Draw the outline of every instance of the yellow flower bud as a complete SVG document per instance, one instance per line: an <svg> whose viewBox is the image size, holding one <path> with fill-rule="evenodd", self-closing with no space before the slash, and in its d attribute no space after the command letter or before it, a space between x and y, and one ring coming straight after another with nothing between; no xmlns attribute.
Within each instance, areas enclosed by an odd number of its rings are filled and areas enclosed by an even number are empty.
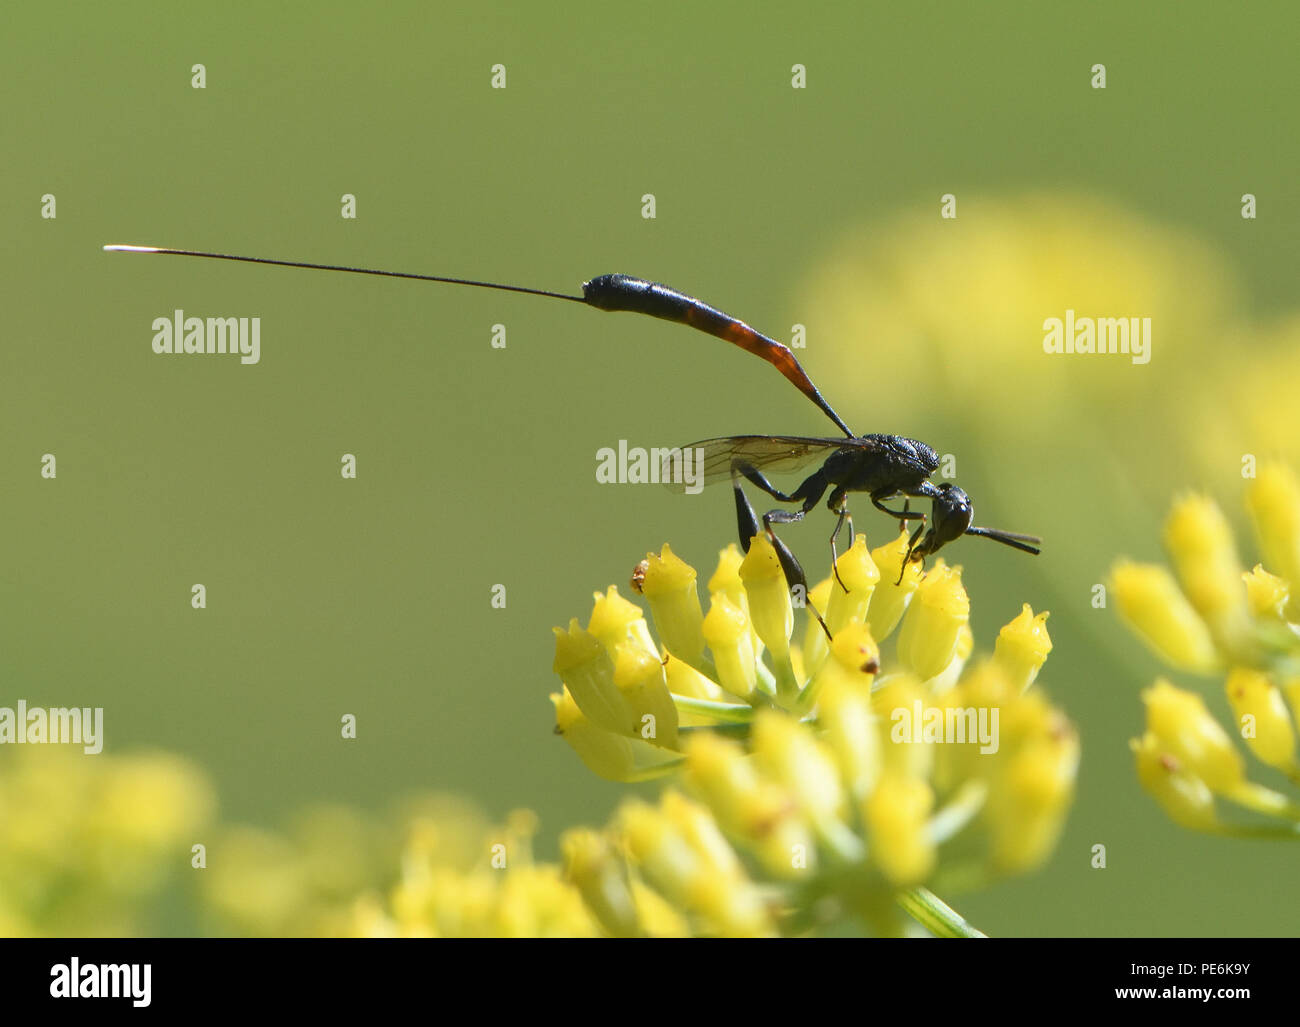
<svg viewBox="0 0 1300 1027"><path fill-rule="evenodd" d="M1280 689L1273 685L1266 675L1253 669L1234 668L1230 673L1225 684L1226 694L1236 716L1240 731L1248 746L1261 761L1267 765L1290 773L1296 772L1296 740L1286 702Z"/></svg>
<svg viewBox="0 0 1300 1027"><path fill-rule="evenodd" d="M968 624L962 624L958 631L953 657L946 668L939 674L927 681L926 685L933 695L938 696L952 689L959 681L974 647L974 636Z"/></svg>
<svg viewBox="0 0 1300 1027"><path fill-rule="evenodd" d="M1252 613L1258 618L1283 621L1289 598L1290 590L1286 581L1266 571L1261 564L1257 564L1252 570L1242 575L1246 585L1248 600Z"/></svg>
<svg viewBox="0 0 1300 1027"><path fill-rule="evenodd" d="M705 643L701 629L703 615L696 587L697 571L677 557L665 542L659 555L649 554L641 590L649 604L659 636L670 653L695 666L699 666Z"/></svg>
<svg viewBox="0 0 1300 1027"><path fill-rule="evenodd" d="M577 890L561 879L557 867L547 866L513 870L505 876L497 890L496 903L481 933L495 937L514 938L559 937L589 937L598 935L599 931Z"/></svg>
<svg viewBox="0 0 1300 1027"><path fill-rule="evenodd" d="M1019 615L1001 629L995 644L994 659L1005 672L1018 691L1024 691L1034 682L1052 647L1046 624L1049 613L1045 611L1036 616L1027 602Z"/></svg>
<svg viewBox="0 0 1300 1027"><path fill-rule="evenodd" d="M867 618L873 637L882 642L896 627L919 584L923 574L920 562L908 563L899 582L899 573L907 553L909 534L904 528L896 539L871 551L871 557L880 574L880 579L873 591L868 607Z"/></svg>
<svg viewBox="0 0 1300 1027"><path fill-rule="evenodd" d="M1217 824L1213 794L1203 781L1186 770L1175 757L1163 750L1155 735L1149 731L1139 740L1134 740L1129 744L1135 755L1138 778L1143 788L1152 795L1175 823L1190 829L1206 831L1213 830Z"/></svg>
<svg viewBox="0 0 1300 1027"><path fill-rule="evenodd" d="M944 696L948 702L963 706L980 707L1007 707L1028 696L1022 696L1001 662L993 659L988 659L980 662L967 673L951 696Z"/></svg>
<svg viewBox="0 0 1300 1027"><path fill-rule="evenodd" d="M732 702L729 694L710 678L682 660L669 654L663 665L669 692L673 695L716 702ZM716 722L707 715L678 711L678 726L690 726L711 725Z"/></svg>
<svg viewBox="0 0 1300 1027"><path fill-rule="evenodd" d="M1209 712L1200 696L1177 688L1163 678L1141 695L1147 708L1147 726L1163 752L1169 754L1190 774L1201 779L1214 793L1230 792L1244 781L1244 766L1242 758L1223 729Z"/></svg>
<svg viewBox="0 0 1300 1027"><path fill-rule="evenodd" d="M1148 646L1176 667L1201 672L1213 671L1220 664L1210 633L1167 570L1161 566L1122 561L1112 569L1112 588L1122 616Z"/></svg>
<svg viewBox="0 0 1300 1027"><path fill-rule="evenodd" d="M880 774L882 762L879 728L871 706L870 685L871 675L861 674L861 683L855 682L847 672L830 676L819 686L818 717L825 741L837 760L841 777L853 800L859 800L871 791Z"/></svg>
<svg viewBox="0 0 1300 1027"><path fill-rule="evenodd" d="M746 698L753 694L757 683L756 656L748 619L742 609L736 605L722 591L712 594L710 609L702 625L703 634L713 655L719 683L733 695Z"/></svg>
<svg viewBox="0 0 1300 1027"><path fill-rule="evenodd" d="M803 870L792 865L791 854L797 849L809 854L810 863L814 849L811 836L798 814L798 808L792 796L777 784L761 776L751 759L739 744L706 731L692 736L685 746L685 779L692 790L701 796L728 832L749 842L755 849L770 872L787 878Z"/></svg>
<svg viewBox="0 0 1300 1027"><path fill-rule="evenodd" d="M867 547L865 535L858 534L851 547L839 556L835 565L838 575L838 580L833 573L830 580L832 584L826 616L827 623L833 635L849 624L864 622L873 593L882 576Z"/></svg>
<svg viewBox="0 0 1300 1027"><path fill-rule="evenodd" d="M969 622L970 602L961 580L959 567L949 567L940 561L922 580L904 620L897 646L898 660L923 680L933 678L944 670L954 658L961 628Z"/></svg>
<svg viewBox="0 0 1300 1027"><path fill-rule="evenodd" d="M906 778L928 779L933 766L936 746L924 740L924 715L930 704L928 693L917 679L904 675L891 678L872 695L872 707L876 717L885 772Z"/></svg>
<svg viewBox="0 0 1300 1027"><path fill-rule="evenodd" d="M573 618L567 631L559 628L553 629L556 639L556 654L552 668L566 687L566 694L570 695L592 725L622 735L631 735L635 726L635 714L614 683L614 665L609 653L594 634L579 627L577 620Z"/></svg>
<svg viewBox="0 0 1300 1027"><path fill-rule="evenodd" d="M784 786L795 798L814 824L824 824L840 819L844 808L844 798L838 768L832 755L819 744L812 731L792 716L769 709L760 711L754 720L751 744L755 757L771 779Z"/></svg>
<svg viewBox="0 0 1300 1027"><path fill-rule="evenodd" d="M691 736L684 748L686 757L685 778L729 828L736 833L744 835L750 832L753 822L767 819L781 803L769 805L760 794L765 791L756 771L739 743L710 732L702 732Z"/></svg>
<svg viewBox="0 0 1300 1027"><path fill-rule="evenodd" d="M707 809L674 791L668 791L662 796L661 809L702 859L703 871L690 888L689 905L698 911L714 933L732 937L751 937L771 934L774 928L761 894L749 880L739 859Z"/></svg>
<svg viewBox="0 0 1300 1027"><path fill-rule="evenodd" d="M757 635L771 652L773 660L779 664L789 664L789 641L793 628L793 609L788 585L776 551L764 533L756 536L739 570L748 597L750 618Z"/></svg>
<svg viewBox="0 0 1300 1027"><path fill-rule="evenodd" d="M1001 744L1009 750L1016 749L1025 744L1030 744L1041 738L1065 738L1073 735L1073 727L1063 713L1052 706L1040 689L1014 697L1001 707L999 721Z"/></svg>
<svg viewBox="0 0 1300 1027"><path fill-rule="evenodd" d="M707 584L710 595L720 592L724 594L737 606L743 606L745 599L745 590L740 575L740 568L745 557L734 542L719 552L718 566Z"/></svg>
<svg viewBox="0 0 1300 1027"><path fill-rule="evenodd" d="M1297 592L1300 588L1300 482L1290 467L1277 463L1267 463L1259 467L1257 477L1247 489L1246 502L1254 522L1258 539L1267 567L1290 585L1292 594L1288 607L1288 616L1293 620L1300 620L1300 606L1297 602Z"/></svg>
<svg viewBox="0 0 1300 1027"><path fill-rule="evenodd" d="M1023 872L1041 865L1054 848L1073 794L1079 755L1078 737L1063 718L1058 718L1059 728L1053 732L1040 734L1018 747L993 779L986 806L986 822L989 828L992 859L998 868L1008 872ZM1010 740L1003 738L1003 744L1009 746Z"/></svg>
<svg viewBox="0 0 1300 1027"><path fill-rule="evenodd" d="M809 709L814 702L820 701L822 690L829 682L841 682L850 687L860 687L869 695L872 682L880 670L879 650L867 626L862 623L854 623L837 632L827 660L822 664L801 698L800 709Z"/></svg>
<svg viewBox="0 0 1300 1027"><path fill-rule="evenodd" d="M686 938L691 936L690 925L684 916L660 894L637 878L630 883L635 905L637 920L643 935L653 938Z"/></svg>
<svg viewBox="0 0 1300 1027"><path fill-rule="evenodd" d="M635 734L650 743L664 748L675 749L677 745L677 711L666 683L663 665L637 644L624 642L616 650L614 681L633 712Z"/></svg>
<svg viewBox="0 0 1300 1027"><path fill-rule="evenodd" d="M636 737L607 730L592 723L579 708L566 687L561 693L549 696L556 709L556 730L578 754L586 766L596 774L609 780L626 782L646 779L657 775L677 760L676 755Z"/></svg>
<svg viewBox="0 0 1300 1027"><path fill-rule="evenodd" d="M719 829L711 813L704 807L685 798L679 791L667 790L661 798L661 809L666 818L686 839L703 861L705 874L727 878L744 878L744 871L739 859Z"/></svg>
<svg viewBox="0 0 1300 1027"><path fill-rule="evenodd" d="M628 850L658 886L681 904L701 914L708 931L727 936L754 936L770 933L772 925L759 895L744 875L737 858L706 811L673 792L667 792L657 809L635 800L624 804L617 821Z"/></svg>
<svg viewBox="0 0 1300 1027"><path fill-rule="evenodd" d="M1231 529L1217 504L1205 496L1188 496L1176 502L1166 523L1165 541L1184 593L1191 605L1218 636L1230 641L1241 638L1249 626L1247 598Z"/></svg>
<svg viewBox="0 0 1300 1027"><path fill-rule="evenodd" d="M929 837L927 823L934 801L933 791L925 781L889 773L879 781L877 786L862 804L862 814L868 837L868 852L871 859L889 881L897 887L907 887L923 881L933 870L937 857L936 847Z"/></svg>
<svg viewBox="0 0 1300 1027"><path fill-rule="evenodd" d="M560 848L566 877L578 889L587 907L608 933L616 937L632 937L642 934L637 907L625 866L605 836L589 829L579 828L564 832L560 839Z"/></svg>
<svg viewBox="0 0 1300 1027"><path fill-rule="evenodd" d="M825 633L815 618L809 617L806 624L802 653L802 664L807 678L813 676L825 660L828 650L828 644ZM827 578L811 588L809 592L808 601L816 610L823 611L828 609L831 599L832 579Z"/></svg>
<svg viewBox="0 0 1300 1027"><path fill-rule="evenodd" d="M681 837L660 809L642 801L633 799L623 802L616 815L616 829L626 851L670 897L682 902L688 895L690 883L701 870L701 862L685 839Z"/></svg>
<svg viewBox="0 0 1300 1027"><path fill-rule="evenodd" d="M653 656L658 657L658 648L654 643L640 607L619 595L617 587L611 584L605 594L594 593L595 600L588 630L596 636L612 657L618 645L626 641L633 641Z"/></svg>

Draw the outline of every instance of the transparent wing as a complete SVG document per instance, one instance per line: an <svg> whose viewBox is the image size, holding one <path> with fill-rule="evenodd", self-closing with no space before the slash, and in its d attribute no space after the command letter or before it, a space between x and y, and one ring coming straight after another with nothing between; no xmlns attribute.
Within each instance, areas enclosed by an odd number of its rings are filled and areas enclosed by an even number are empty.
<svg viewBox="0 0 1300 1027"><path fill-rule="evenodd" d="M843 437L823 438L791 436L746 435L711 439L693 443L663 459L660 481L673 491L685 491L684 475L680 473L684 453L690 451L692 479L699 482L699 469L702 463L704 485L730 479L733 467L737 465L778 473L795 471L842 449L872 449L878 444L872 439Z"/></svg>

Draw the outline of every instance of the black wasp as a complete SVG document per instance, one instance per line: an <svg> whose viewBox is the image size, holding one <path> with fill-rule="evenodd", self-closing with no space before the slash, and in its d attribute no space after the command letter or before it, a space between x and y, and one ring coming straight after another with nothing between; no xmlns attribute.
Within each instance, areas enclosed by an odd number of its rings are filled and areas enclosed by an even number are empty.
<svg viewBox="0 0 1300 1027"><path fill-rule="evenodd" d="M797 560L771 526L802 520L829 490L828 508L839 516L830 540L833 557L839 533L847 521L853 534L846 495L864 491L876 508L901 521L920 521L910 538L904 563L921 561L961 535L982 536L1031 554L1039 554L1038 537L973 526L973 506L967 492L954 485L929 480L940 464L938 454L927 444L898 435L855 435L823 397L788 347L756 331L744 322L668 286L621 274L606 274L585 282L581 296L474 280L169 248L114 244L104 250L175 255L456 284L580 302L600 310L636 312L687 325L737 345L771 363L838 426L845 437L746 435L703 440L688 448L703 451L703 482L732 481L740 540L744 550L762 529L776 550L788 583L808 589L806 578ZM793 472L819 459L824 463L788 495L771 484L764 472ZM799 505L795 510L773 509L759 519L740 484L746 480L779 502ZM931 500L929 527L924 513L908 509L908 498ZM902 498L904 509L889 509L884 502Z"/></svg>

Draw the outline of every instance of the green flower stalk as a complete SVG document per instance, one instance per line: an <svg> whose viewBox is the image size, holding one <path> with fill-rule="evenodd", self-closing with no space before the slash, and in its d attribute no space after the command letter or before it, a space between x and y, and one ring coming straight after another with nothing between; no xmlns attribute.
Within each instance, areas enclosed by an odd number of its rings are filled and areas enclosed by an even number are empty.
<svg viewBox="0 0 1300 1027"><path fill-rule="evenodd" d="M1192 829L1225 835L1300 837L1300 807L1295 798L1250 779L1247 761L1234 735L1258 762L1300 784L1296 739L1300 700L1300 614L1293 598L1300 575L1300 482L1288 467L1266 463L1247 490L1246 502L1266 564L1244 571L1228 522L1210 498L1192 495L1177 500L1166 524L1165 541L1175 574L1160 566L1119 562L1111 574L1122 618L1153 651L1179 670L1223 676L1223 693L1236 721L1230 731L1219 724L1198 692L1180 688L1163 678L1142 694L1148 718L1144 736L1131 742L1140 782L1176 823ZM1245 816L1226 817L1224 803L1250 812Z"/></svg>
<svg viewBox="0 0 1300 1027"><path fill-rule="evenodd" d="M705 613L695 590L699 576L666 547L640 564L632 586L646 596L660 645L637 608L611 590L598 596L589 626L556 631L557 729L592 771L615 781L677 776L657 805L629 800L604 832L572 831L562 841L566 873L605 932L623 937L665 934L794 935L857 926L884 936L920 932L967 936L978 933L928 889L974 886L1039 867L1051 854L1072 800L1079 749L1075 730L1034 684L1051 648L1045 616L1027 607L1001 631L992 656L971 665L970 601L957 566L905 564L907 532L872 551L860 535L805 600L825 612L831 641L809 611L804 631L794 632L803 597L789 589L771 544L760 534L744 557L734 545L721 552Z"/></svg>

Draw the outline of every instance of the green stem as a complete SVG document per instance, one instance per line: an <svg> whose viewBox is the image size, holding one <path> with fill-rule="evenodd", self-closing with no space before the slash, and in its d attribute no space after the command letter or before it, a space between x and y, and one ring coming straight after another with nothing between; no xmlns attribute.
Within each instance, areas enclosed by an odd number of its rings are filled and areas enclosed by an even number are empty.
<svg viewBox="0 0 1300 1027"><path fill-rule="evenodd" d="M753 720L755 709L751 706L720 702L679 695L674 693L672 697L674 704L680 712L688 712L708 717L719 722L747 723Z"/></svg>
<svg viewBox="0 0 1300 1027"><path fill-rule="evenodd" d="M801 690L791 662L788 648L784 660L779 659L775 653L772 654L772 669L775 675L776 691L775 696L778 702L783 708L790 709L796 704Z"/></svg>
<svg viewBox="0 0 1300 1027"><path fill-rule="evenodd" d="M987 936L972 926L959 914L926 888L919 887L902 893L898 897L898 904L911 916L937 937L960 938L983 938Z"/></svg>
<svg viewBox="0 0 1300 1027"><path fill-rule="evenodd" d="M969 780L960 786L949 803L932 816L928 824L929 839L936 845L944 843L957 834L982 810L987 794L987 784L980 780Z"/></svg>

